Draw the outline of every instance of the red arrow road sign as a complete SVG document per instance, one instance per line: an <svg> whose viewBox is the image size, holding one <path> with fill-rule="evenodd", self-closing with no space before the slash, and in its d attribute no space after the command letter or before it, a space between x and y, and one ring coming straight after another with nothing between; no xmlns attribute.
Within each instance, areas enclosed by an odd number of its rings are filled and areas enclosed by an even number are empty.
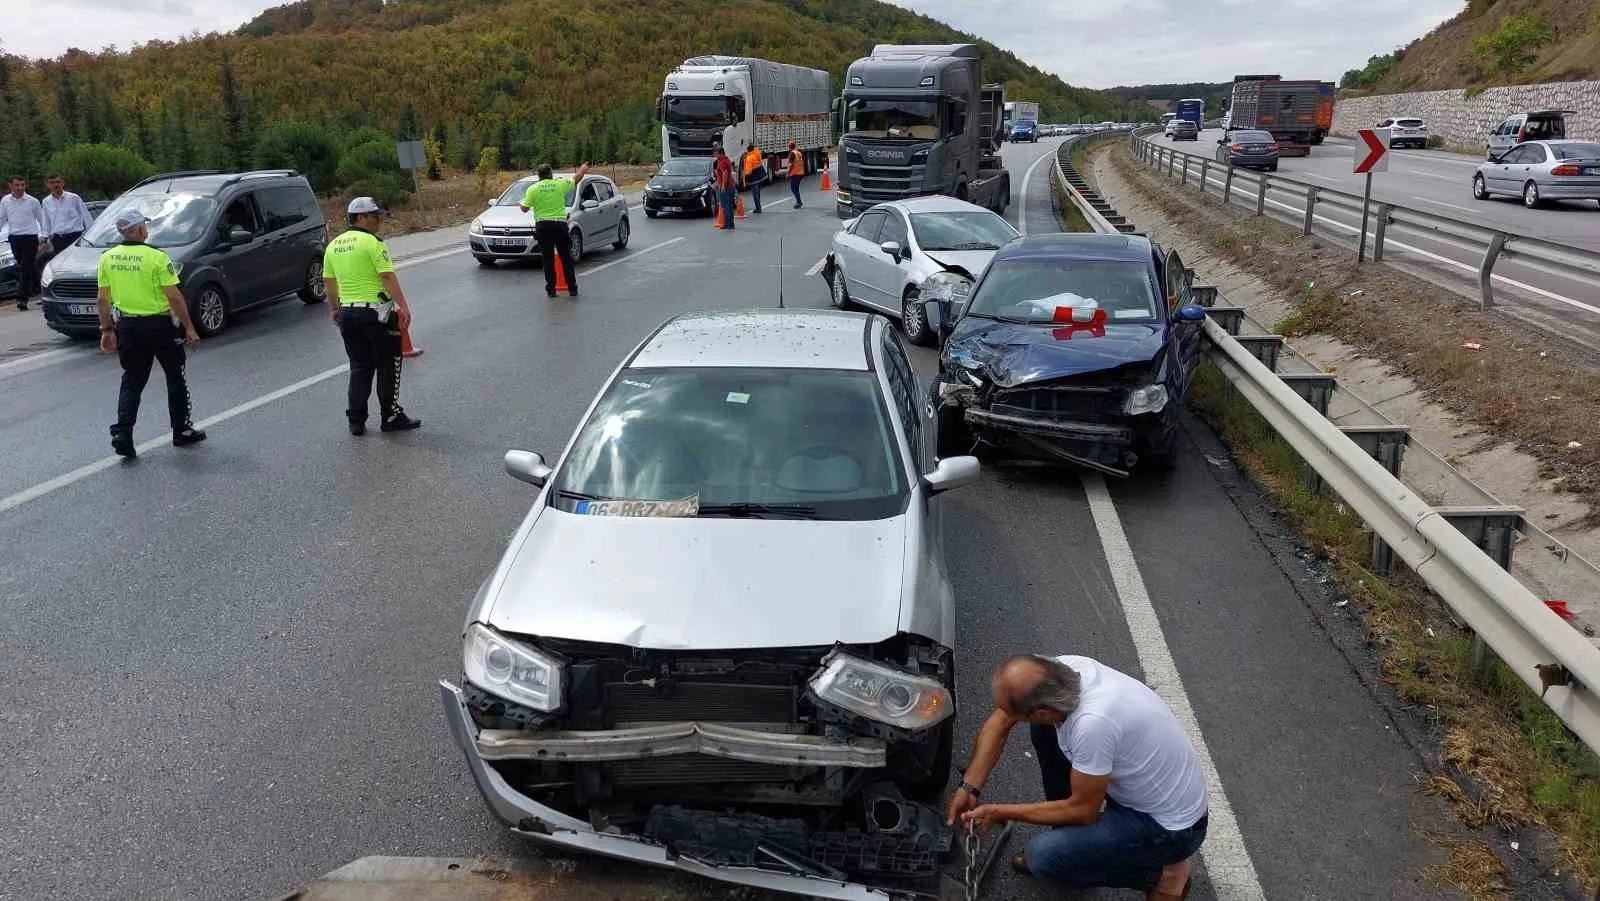
<svg viewBox="0 0 1600 901"><path fill-rule="evenodd" d="M1388 170L1388 129L1361 129L1357 131L1360 139L1355 145L1354 173L1360 174Z"/></svg>

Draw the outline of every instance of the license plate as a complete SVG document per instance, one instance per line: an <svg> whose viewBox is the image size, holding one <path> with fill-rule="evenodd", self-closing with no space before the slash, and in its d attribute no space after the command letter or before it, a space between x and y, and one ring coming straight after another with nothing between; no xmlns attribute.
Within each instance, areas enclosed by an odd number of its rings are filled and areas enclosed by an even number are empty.
<svg viewBox="0 0 1600 901"><path fill-rule="evenodd" d="M1581 174L1588 176L1600 176L1600 167L1589 166L1591 167L1581 167Z"/></svg>
<svg viewBox="0 0 1600 901"><path fill-rule="evenodd" d="M77 315L82 316L97 315L98 310L97 305L89 304L68 304L67 309L68 315Z"/></svg>
<svg viewBox="0 0 1600 901"><path fill-rule="evenodd" d="M666 212L683 212L683 207L676 205L667 205L662 207L662 210Z"/></svg>
<svg viewBox="0 0 1600 901"><path fill-rule="evenodd" d="M490 246L496 248L520 249L526 247L526 242L522 240L511 238L490 238Z"/></svg>

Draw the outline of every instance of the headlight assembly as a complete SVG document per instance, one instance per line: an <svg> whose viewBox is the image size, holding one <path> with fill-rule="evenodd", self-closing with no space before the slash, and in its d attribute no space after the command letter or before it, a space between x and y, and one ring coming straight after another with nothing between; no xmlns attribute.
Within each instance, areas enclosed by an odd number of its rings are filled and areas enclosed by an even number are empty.
<svg viewBox="0 0 1600 901"><path fill-rule="evenodd" d="M45 265L41 273L40 278L41 287L49 287L55 279L55 274L53 270L54 263L53 259ZM13 264L14 260L8 256L0 256L0 268L4 268Z"/></svg>
<svg viewBox="0 0 1600 901"><path fill-rule="evenodd" d="M1160 384L1152 384L1135 389L1128 394L1124 404L1124 412L1128 415L1135 415L1158 412L1164 408L1168 400L1168 395L1165 386Z"/></svg>
<svg viewBox="0 0 1600 901"><path fill-rule="evenodd" d="M953 700L948 690L937 680L909 674L895 668L837 651L824 659L822 668L810 680L810 691L819 699L866 718L910 731L919 731L935 726L953 713Z"/></svg>
<svg viewBox="0 0 1600 901"><path fill-rule="evenodd" d="M511 640L480 624L472 624L465 637L463 667L466 679L482 689L514 702L540 711L551 712L561 709L563 698L563 667L561 661L526 645Z"/></svg>
<svg viewBox="0 0 1600 901"><path fill-rule="evenodd" d="M473 234L483 234L483 221L481 216L473 219L469 227L469 232Z"/></svg>
<svg viewBox="0 0 1600 901"><path fill-rule="evenodd" d="M972 290L972 280L966 277L949 271L936 273L925 279L920 289L923 300L948 301L955 303L965 303Z"/></svg>

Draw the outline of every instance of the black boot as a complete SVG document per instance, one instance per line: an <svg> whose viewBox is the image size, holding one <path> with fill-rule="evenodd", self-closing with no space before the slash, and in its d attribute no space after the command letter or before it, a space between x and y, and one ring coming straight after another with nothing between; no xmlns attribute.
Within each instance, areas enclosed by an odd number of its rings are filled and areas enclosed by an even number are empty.
<svg viewBox="0 0 1600 901"><path fill-rule="evenodd" d="M174 431L173 438L173 444L177 447L184 447L194 445L206 440L207 434L202 430L195 429L191 426L183 429Z"/></svg>
<svg viewBox="0 0 1600 901"><path fill-rule="evenodd" d="M113 429L111 433L111 442L114 453L120 456L128 458L137 458L137 452L130 432Z"/></svg>
<svg viewBox="0 0 1600 901"><path fill-rule="evenodd" d="M381 432L394 432L412 430L420 427L423 422L419 419L411 418L402 411L398 411L390 417L384 419L381 424Z"/></svg>

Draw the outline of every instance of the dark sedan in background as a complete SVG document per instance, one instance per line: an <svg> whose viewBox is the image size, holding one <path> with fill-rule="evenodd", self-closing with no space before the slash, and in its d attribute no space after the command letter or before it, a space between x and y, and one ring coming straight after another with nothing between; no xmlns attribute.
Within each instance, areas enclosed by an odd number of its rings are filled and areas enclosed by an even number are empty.
<svg viewBox="0 0 1600 901"><path fill-rule="evenodd" d="M1175 119L1170 124L1170 136L1173 141L1185 140L1198 141L1199 127L1193 121L1185 119Z"/></svg>
<svg viewBox="0 0 1600 901"><path fill-rule="evenodd" d="M716 202L713 179L713 157L677 157L665 160L646 185L643 196L643 206L647 218L653 218L662 213L677 214L703 213L710 214L715 210Z"/></svg>
<svg viewBox="0 0 1600 901"><path fill-rule="evenodd" d="M1267 131L1241 129L1232 131L1218 141L1219 146L1216 155L1216 161L1230 166L1256 168L1268 171L1278 171L1280 148L1274 137Z"/></svg>

